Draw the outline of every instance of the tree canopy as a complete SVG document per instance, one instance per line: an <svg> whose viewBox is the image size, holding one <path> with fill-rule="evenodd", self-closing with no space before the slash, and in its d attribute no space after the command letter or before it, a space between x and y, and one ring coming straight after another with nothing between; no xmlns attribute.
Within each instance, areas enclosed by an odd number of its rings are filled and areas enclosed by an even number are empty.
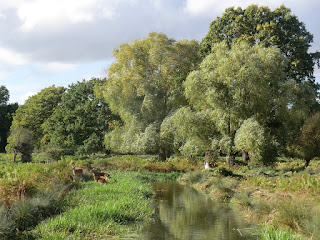
<svg viewBox="0 0 320 240"><path fill-rule="evenodd" d="M251 46L245 43L236 44L232 43L231 48L225 43L221 43L213 46L213 52L204 59L200 66L200 70L191 72L185 83L186 96L193 107L197 110L211 110L217 127L222 136L220 142L220 146L228 156L235 152L234 145L234 140L236 132L244 120L253 117L263 126L267 127L271 130L278 127L276 123L281 123L287 112L287 106L289 99L287 88L288 82L284 72L285 60L279 49L275 47L265 48L260 45Z"/></svg>
<svg viewBox="0 0 320 240"><path fill-rule="evenodd" d="M41 140L43 137L43 131L42 126L46 120L50 117L57 106L61 102L61 98L65 91L65 87L59 87L51 86L41 90L40 92L28 98L24 104L19 106L14 117L11 129L20 128L28 129L31 133L33 137L35 148L40 149L41 147Z"/></svg>
<svg viewBox="0 0 320 240"><path fill-rule="evenodd" d="M14 114L18 107L17 103L10 104L8 103L9 99L10 96L9 91L4 85L0 86L0 152L5 152L5 147L7 144L7 140L12 123L12 119Z"/></svg>
<svg viewBox="0 0 320 240"><path fill-rule="evenodd" d="M96 79L92 79L89 81L83 81L69 86L67 90L62 96L61 101L58 106L56 106L51 116L47 119L43 125L43 129L44 135L41 142L45 149L55 148L59 148L66 154L81 154L86 153L88 154L98 152L103 150L103 138L113 120L118 119L111 112L104 99L97 97L94 91L94 89L102 84L104 80Z"/></svg>
<svg viewBox="0 0 320 240"><path fill-rule="evenodd" d="M302 157L306 162L305 167L308 167L309 164L312 159L316 157L320 157L320 112L318 112L307 119L301 129L299 137L297 138L294 146L295 150L296 156Z"/></svg>
<svg viewBox="0 0 320 240"><path fill-rule="evenodd" d="M292 11L283 5L273 11L264 6L250 5L245 9L232 7L225 10L221 17L217 17L211 24L208 32L201 42L201 50L202 56L206 56L211 53L214 45L225 40L229 46L237 42L246 42L252 45L259 43L266 47L270 47L275 46L279 48L281 52L288 60L288 64L286 68L286 72L289 77L296 80L297 82L301 82L307 79L314 83L314 65L317 59L315 54L309 53L308 50L313 40L313 35L307 31L304 23L300 22L296 16L290 12Z"/></svg>
<svg viewBox="0 0 320 240"><path fill-rule="evenodd" d="M150 33L147 38L140 40L136 40L128 44L122 44L119 48L114 50L114 61L108 70L108 77L105 88L105 97L113 112L119 114L125 125L120 129L115 130L107 136L107 143L111 150L114 146L108 139L118 139L117 151L125 153L132 152L144 152L155 153L160 146L159 135L161 123L169 113L187 104L182 83L186 78L189 72L197 68L199 61L198 50L199 52L199 44L195 41L186 41L188 40L177 41L159 33Z"/></svg>

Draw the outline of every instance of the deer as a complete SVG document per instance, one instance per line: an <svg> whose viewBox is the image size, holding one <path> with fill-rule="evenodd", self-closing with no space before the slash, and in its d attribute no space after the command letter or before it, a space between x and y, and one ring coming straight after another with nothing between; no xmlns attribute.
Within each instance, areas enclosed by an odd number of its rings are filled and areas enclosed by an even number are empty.
<svg viewBox="0 0 320 240"><path fill-rule="evenodd" d="M101 176L97 179L97 183L98 182L101 184L108 184L108 181L109 177L105 177Z"/></svg>
<svg viewBox="0 0 320 240"><path fill-rule="evenodd" d="M111 177L110 175L106 173L102 173L97 170L96 168L92 168L90 171L92 174L93 172L94 181L97 181L97 183L99 179L102 178L106 179L110 179Z"/></svg>
<svg viewBox="0 0 320 240"><path fill-rule="evenodd" d="M72 166L73 172L74 175L80 177L82 177L83 171L83 169L78 167L77 169L75 166Z"/></svg>

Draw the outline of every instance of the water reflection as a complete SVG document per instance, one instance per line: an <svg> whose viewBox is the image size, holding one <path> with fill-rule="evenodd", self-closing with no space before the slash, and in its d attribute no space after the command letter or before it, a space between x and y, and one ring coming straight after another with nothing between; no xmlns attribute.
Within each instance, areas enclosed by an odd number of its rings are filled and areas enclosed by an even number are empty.
<svg viewBox="0 0 320 240"><path fill-rule="evenodd" d="M241 219L238 220L232 211L221 204L216 203L207 197L188 187L173 183L159 183L154 186L156 193L154 204L155 210L154 220L143 229L139 239L150 240L158 240L162 239L169 240L189 240L187 239L198 240L206 239L215 240L234 240L251 239L245 233L243 226L240 225Z"/></svg>

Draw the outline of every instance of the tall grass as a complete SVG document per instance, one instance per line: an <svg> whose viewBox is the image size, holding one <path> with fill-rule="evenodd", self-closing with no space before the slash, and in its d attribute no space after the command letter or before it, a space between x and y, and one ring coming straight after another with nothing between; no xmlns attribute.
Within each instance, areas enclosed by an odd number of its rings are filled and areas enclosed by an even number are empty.
<svg viewBox="0 0 320 240"><path fill-rule="evenodd" d="M261 235L259 238L259 240L303 240L303 238L294 234L292 230L278 230L271 226L267 226L262 230Z"/></svg>

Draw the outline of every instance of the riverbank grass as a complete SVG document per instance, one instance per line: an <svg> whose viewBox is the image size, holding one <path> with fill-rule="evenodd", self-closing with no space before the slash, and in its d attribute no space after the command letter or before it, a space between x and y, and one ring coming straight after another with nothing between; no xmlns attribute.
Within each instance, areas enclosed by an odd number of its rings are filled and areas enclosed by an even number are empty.
<svg viewBox="0 0 320 240"><path fill-rule="evenodd" d="M100 185L99 183L92 181L81 183L81 188L77 190L72 190L67 198L70 208L64 213L45 221L40 224L32 231L32 235L44 239L99 239L110 238L113 236L123 236L139 230L143 225L150 218L153 213L151 206L152 189L149 181L170 179L175 178L177 174L168 174L141 172L120 172L114 171L110 172L111 176L117 180L117 183Z"/></svg>
<svg viewBox="0 0 320 240"><path fill-rule="evenodd" d="M319 207L320 203L320 160L315 158L307 169L303 167L304 163L302 160L294 159L281 159L272 167L246 166L235 166L228 168L222 163L216 168L199 172L191 172L183 175L180 179L180 183L188 184L200 191L207 194L214 199L228 204L239 212L243 217L243 219L251 223L259 224L264 230L262 233L263 239L318 239L320 235L320 227L319 221L320 211ZM291 235L295 237L285 237Z"/></svg>

